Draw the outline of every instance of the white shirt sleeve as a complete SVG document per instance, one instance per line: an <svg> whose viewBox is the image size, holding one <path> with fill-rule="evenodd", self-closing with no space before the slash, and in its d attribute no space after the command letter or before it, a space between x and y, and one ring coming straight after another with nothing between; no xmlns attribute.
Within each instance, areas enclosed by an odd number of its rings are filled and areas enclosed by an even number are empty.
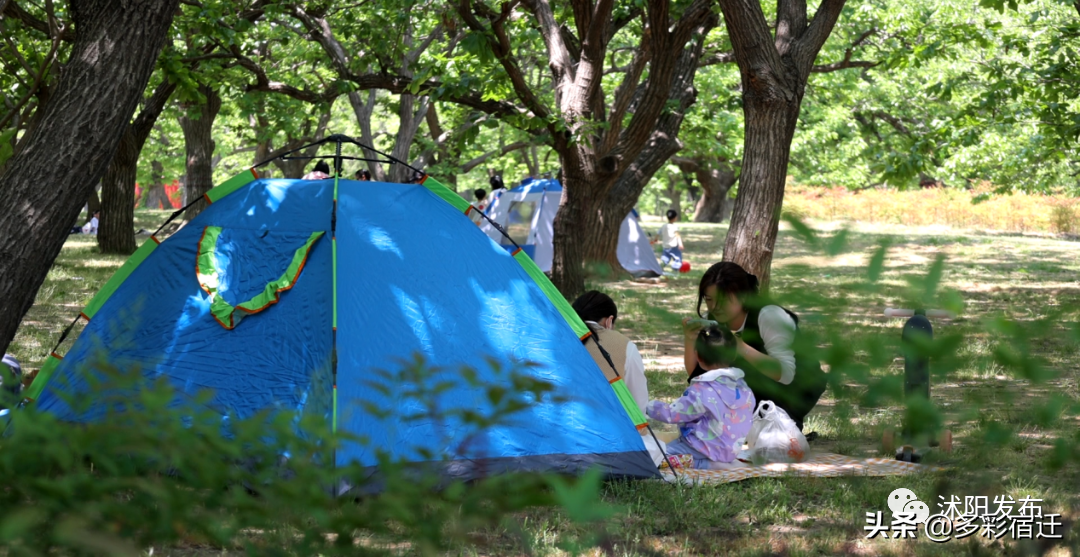
<svg viewBox="0 0 1080 557"><path fill-rule="evenodd" d="M792 345L795 337L796 325L790 316L781 307L774 305L770 305L761 309L758 319L758 326L767 354L780 362L781 370L781 377L779 382L786 385L791 383L795 376L795 357Z"/></svg>
<svg viewBox="0 0 1080 557"><path fill-rule="evenodd" d="M634 343L630 342L627 346L626 353L624 373L624 381L640 410L644 413L648 402L649 403L647 381L644 372L644 363L639 351Z"/></svg>

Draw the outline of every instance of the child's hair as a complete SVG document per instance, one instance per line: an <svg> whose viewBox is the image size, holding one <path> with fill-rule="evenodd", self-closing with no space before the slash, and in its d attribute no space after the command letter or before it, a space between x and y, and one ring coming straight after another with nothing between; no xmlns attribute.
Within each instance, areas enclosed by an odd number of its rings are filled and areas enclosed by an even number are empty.
<svg viewBox="0 0 1080 557"><path fill-rule="evenodd" d="M734 363L735 357L736 341L734 335L729 331L715 326L711 326L700 331L695 343L695 350L702 363L709 367L729 367Z"/></svg>
<svg viewBox="0 0 1080 557"><path fill-rule="evenodd" d="M668 210L666 213L667 218L670 222L678 217L678 213L674 210Z"/></svg>
<svg viewBox="0 0 1080 557"><path fill-rule="evenodd" d="M486 190L482 189L483 188L479 188L474 191L475 200L479 201L484 200L487 194Z"/></svg>
<svg viewBox="0 0 1080 557"><path fill-rule="evenodd" d="M572 307L578 315L583 321L588 321L599 322L600 320L610 316L617 319L617 315L618 311L615 302L607 295L598 291L592 290L583 294L573 302Z"/></svg>
<svg viewBox="0 0 1080 557"><path fill-rule="evenodd" d="M323 172L329 174L330 172L330 168L327 162L321 160L316 163L314 167L314 171L318 171Z"/></svg>

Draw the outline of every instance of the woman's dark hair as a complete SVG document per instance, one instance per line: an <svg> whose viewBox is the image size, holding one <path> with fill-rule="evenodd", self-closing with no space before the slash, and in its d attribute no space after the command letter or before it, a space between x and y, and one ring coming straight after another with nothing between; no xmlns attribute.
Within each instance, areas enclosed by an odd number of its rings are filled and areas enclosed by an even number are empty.
<svg viewBox="0 0 1080 557"><path fill-rule="evenodd" d="M370 172L366 169L362 169L356 172L356 177L359 179L365 181L371 181L371 176Z"/></svg>
<svg viewBox="0 0 1080 557"><path fill-rule="evenodd" d="M703 275L699 284L699 293L697 305L697 314L701 316L701 306L707 287L715 285L720 294L733 293L741 300L759 297L759 283L756 276L747 272L739 264L724 261L714 264Z"/></svg>
<svg viewBox="0 0 1080 557"><path fill-rule="evenodd" d="M674 210L668 210L666 213L667 218L669 221L674 219L678 216L678 212Z"/></svg>
<svg viewBox="0 0 1080 557"><path fill-rule="evenodd" d="M611 316L617 318L617 307L614 301L607 295L598 291L593 290L583 294L573 302L572 307L583 321L589 321L598 322L602 319Z"/></svg>
<svg viewBox="0 0 1080 557"><path fill-rule="evenodd" d="M321 160L316 163L314 167L314 171L318 171L323 172L329 174L330 172L330 168L327 162Z"/></svg>
<svg viewBox="0 0 1080 557"><path fill-rule="evenodd" d="M710 367L730 367L736 358L736 341L734 335L728 330L711 326L700 331L695 343L695 350L701 362Z"/></svg>
<svg viewBox="0 0 1080 557"><path fill-rule="evenodd" d="M493 189L497 189L504 188L504 183L502 178L498 175L494 175L489 179L489 183Z"/></svg>
<svg viewBox="0 0 1080 557"><path fill-rule="evenodd" d="M479 201L479 200L483 200L486 196L487 194L486 190L482 189L483 188L479 188L474 191L474 193L475 199Z"/></svg>

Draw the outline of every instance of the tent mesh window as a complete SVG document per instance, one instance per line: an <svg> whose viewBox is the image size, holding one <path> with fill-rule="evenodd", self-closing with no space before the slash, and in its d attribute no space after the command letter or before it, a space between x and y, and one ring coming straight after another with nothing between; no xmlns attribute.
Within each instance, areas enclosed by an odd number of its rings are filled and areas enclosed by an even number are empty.
<svg viewBox="0 0 1080 557"><path fill-rule="evenodd" d="M536 201L516 201L511 204L509 211L506 229L507 233L513 241L519 245L528 244L533 217L536 209Z"/></svg>

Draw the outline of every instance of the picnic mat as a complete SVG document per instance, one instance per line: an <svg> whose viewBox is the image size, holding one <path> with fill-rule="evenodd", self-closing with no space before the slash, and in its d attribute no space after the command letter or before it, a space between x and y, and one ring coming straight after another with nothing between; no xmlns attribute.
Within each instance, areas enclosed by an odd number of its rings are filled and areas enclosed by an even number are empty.
<svg viewBox="0 0 1080 557"><path fill-rule="evenodd" d="M896 476L922 472L939 471L941 467L909 463L886 458L858 458L830 453L811 453L803 463L787 464L775 463L756 466L735 462L728 469L714 470L677 469L678 481L689 484L716 484L734 482L757 477L771 477L794 476L812 477L869 476ZM663 469L660 474L666 481L673 482L677 479L670 469Z"/></svg>

